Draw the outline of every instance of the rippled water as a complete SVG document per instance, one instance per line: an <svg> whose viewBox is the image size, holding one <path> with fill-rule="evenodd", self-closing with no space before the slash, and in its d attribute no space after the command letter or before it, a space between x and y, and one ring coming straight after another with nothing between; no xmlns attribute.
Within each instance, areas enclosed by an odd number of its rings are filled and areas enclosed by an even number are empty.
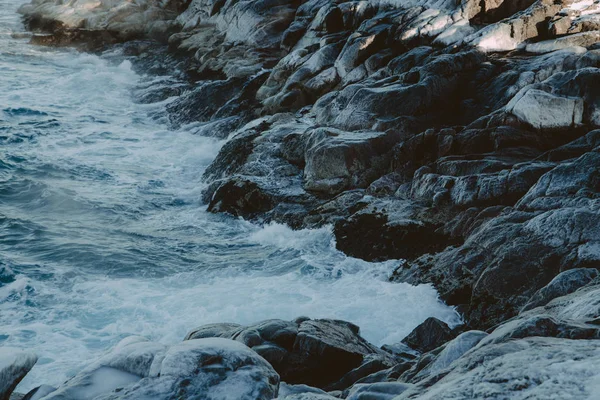
<svg viewBox="0 0 600 400"><path fill-rule="evenodd" d="M454 311L440 303L432 287L387 283L386 278L398 262L369 263L346 257L335 249L330 229L295 232L279 224L260 227L228 216L208 214L199 200L202 187L201 174L223 143L192 134L191 130L168 130L164 103L137 104L132 93L160 83L163 78L133 73L130 61L116 54L100 57L68 50L36 47L12 34L24 31L15 10L24 0L0 0L0 345L34 350L41 359L18 389L24 391L43 383L56 385L127 335L143 335L169 344L181 340L187 331L200 324L225 321L249 323L268 318L290 319L300 315L343 318L360 325L364 336L377 344L397 341L423 320L432 315L453 323L458 321Z"/></svg>

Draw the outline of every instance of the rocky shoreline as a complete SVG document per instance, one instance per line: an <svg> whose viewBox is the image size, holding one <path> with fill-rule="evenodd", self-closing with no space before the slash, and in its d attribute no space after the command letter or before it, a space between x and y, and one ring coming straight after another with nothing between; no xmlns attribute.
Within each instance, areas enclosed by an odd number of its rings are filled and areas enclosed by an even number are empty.
<svg viewBox="0 0 600 400"><path fill-rule="evenodd" d="M127 341L43 399L74 399L104 376L114 376L118 385L84 398L167 398L412 399L539 399L556 398L593 399L600 389L600 377L593 367L600 357L600 277L600 68L600 5L597 1L395 0L350 1L322 0L151 0L132 2L109 0L63 2L36 0L20 9L36 44L75 45L90 51L125 42L150 65L167 58L181 66L190 84L156 93L158 97L180 96L168 106L173 126L196 123L199 134L229 139L204 175L207 209L261 222L280 221L294 228L312 228L332 223L339 250L365 260L405 259L390 279L400 282L433 284L444 300L462 313L466 325L454 331L438 320L427 320L401 343L377 348L363 340L352 323L328 320L267 321L248 328L225 323L196 329L184 343L169 348L137 338ZM228 397L222 390L230 384L242 389L239 396ZM0 358L0 376L13 365ZM8 373L17 382L28 368ZM0 393L5 398L15 386L9 386Z"/></svg>

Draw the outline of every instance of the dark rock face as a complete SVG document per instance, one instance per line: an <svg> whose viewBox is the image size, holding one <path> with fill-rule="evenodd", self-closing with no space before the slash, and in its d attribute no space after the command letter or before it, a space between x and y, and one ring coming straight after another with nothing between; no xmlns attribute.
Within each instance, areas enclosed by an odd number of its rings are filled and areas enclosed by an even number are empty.
<svg viewBox="0 0 600 400"><path fill-rule="evenodd" d="M49 394L57 390L56 388L48 385L43 385L41 386L33 389L25 395L24 396L21 400L31 400L40 399Z"/></svg>
<svg viewBox="0 0 600 400"><path fill-rule="evenodd" d="M595 173L598 153L593 151L560 164L542 176L513 207L505 208L501 214L485 222L469 236L462 246L448 249L433 256L422 256L403 270L397 272L398 278L416 282L434 280L444 298L455 304L469 304L471 312L468 316L475 326L489 327L515 315L529 300L534 293L546 285L560 272L575 268L585 268L597 265L596 240L595 232L598 214L589 207L594 201L596 190ZM557 154L578 145L570 144L550 154Z"/></svg>
<svg viewBox="0 0 600 400"><path fill-rule="evenodd" d="M20 382L37 362L37 357L32 354L19 351L18 349L5 347L5 348L0 349L0 399L5 400L9 400L13 391Z"/></svg>
<svg viewBox="0 0 600 400"><path fill-rule="evenodd" d="M396 358L366 341L359 335L359 328L348 322L336 320L315 320L301 318L294 321L270 320L251 326L245 327L232 324L214 324L198 328L187 335L185 340L210 337L218 337L232 339L244 343L270 362L285 382L293 384L299 383L334 390L347 388L360 379L370 374L393 366Z"/></svg>
<svg viewBox="0 0 600 400"><path fill-rule="evenodd" d="M271 197L264 193L257 184L249 180L234 179L226 182L216 190L208 206L209 211L214 212L226 212L236 216L248 216L271 210L273 206Z"/></svg>
<svg viewBox="0 0 600 400"><path fill-rule="evenodd" d="M411 332L402 342L419 351L424 352L428 352L436 348L450 340L454 337L450 328L444 322L432 317L426 320Z"/></svg>
<svg viewBox="0 0 600 400"><path fill-rule="evenodd" d="M553 299L567 295L586 285L591 282L600 275L597 269L589 268L576 268L578 269L568 270L559 274L547 285L535 293L523 308L524 311L548 304Z"/></svg>
<svg viewBox="0 0 600 400"><path fill-rule="evenodd" d="M379 203L375 202L346 219L338 220L334 227L337 248L349 255L371 261L375 261L391 259L412 259L422 254L443 249L450 243L450 237L438 230L439 225L425 215L425 209L408 202L395 201Z"/></svg>

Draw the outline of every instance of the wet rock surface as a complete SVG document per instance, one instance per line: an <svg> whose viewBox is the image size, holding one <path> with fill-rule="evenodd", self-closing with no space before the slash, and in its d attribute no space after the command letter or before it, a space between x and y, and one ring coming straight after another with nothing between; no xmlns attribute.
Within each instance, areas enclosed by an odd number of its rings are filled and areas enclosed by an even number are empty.
<svg viewBox="0 0 600 400"><path fill-rule="evenodd" d="M37 356L19 350L14 348L0 348L0 400L9 400L13 391L21 380L22 380L31 369L37 361Z"/></svg>
<svg viewBox="0 0 600 400"><path fill-rule="evenodd" d="M94 362L58 388L41 387L27 394L25 398L62 399L167 399L175 397L213 399L292 399L315 400L340 398L382 400L468 398L475 392L476 398L551 398L555 393L562 397L587 398L594 393L599 377L594 367L598 357L600 287L596 278L573 293L552 299L547 305L523 312L489 332L470 330L456 335L438 321L428 319L403 340L420 350L412 350L404 345L387 345L379 349L360 337L358 327L346 321L300 318L293 321L268 320L249 326L227 323L204 325L190 332L182 343L170 347L138 337L126 338L104 357ZM436 336L435 344L428 338L416 339L417 335ZM369 367L375 359L378 363L377 369ZM356 373L363 368L364 374Z"/></svg>
<svg viewBox="0 0 600 400"><path fill-rule="evenodd" d="M429 318L413 330L402 342L421 352L427 352L436 348L453 338L454 336L450 328L443 322L433 317Z"/></svg>
<svg viewBox="0 0 600 400"><path fill-rule="evenodd" d="M310 321L281 322L281 337L263 327L217 326L196 331L198 335L225 337L244 343L268 360L287 383L302 383L338 391L330 394L349 396L348 386L392 381L404 386L366 386L353 392L357 398L429 398L587 398L597 390L598 375L590 366L597 362L598 272L600 265L600 35L600 7L594 1L487 1L381 0L365 2L317 0L195 1L142 1L115 8L117 1L99 0L95 8L80 0L64 4L40 0L21 8L30 27L47 33L32 40L51 45L86 43L96 46L139 38L162 40L184 68L188 84L172 89L182 97L169 105L173 125L198 123L198 133L228 139L204 177L207 184L203 197L210 211L223 212L261 222L279 221L296 228L333 224L338 249L366 260L404 259L390 278L396 282L433 284L447 303L458 307L465 319L465 333L455 332L430 340L434 332L448 332L442 327L431 327L406 343L423 353L414 361L384 353L361 341L351 325ZM287 398L328 398L328 393L289 393ZM317 358L326 369L315 375Z"/></svg>
<svg viewBox="0 0 600 400"><path fill-rule="evenodd" d="M396 363L395 357L365 341L359 334L359 328L349 322L334 320L314 320L301 318L294 321L272 320L262 322L256 325L243 327L230 324L216 324L200 327L188 334L186 340L209 337L220 337L239 341L250 347L273 365L283 381L292 384L304 384L334 390L347 388L358 380L380 370L392 367Z"/></svg>
<svg viewBox="0 0 600 400"><path fill-rule="evenodd" d="M96 361L59 387L45 395L42 399L71 399L75 400L90 399L146 399L191 398L215 399L234 398L250 400L255 399L274 399L277 395L279 384L279 377L268 362L239 342L217 338L188 341L168 347L136 336L125 339L103 358ZM39 388L31 394L34 399Z"/></svg>
<svg viewBox="0 0 600 400"><path fill-rule="evenodd" d="M496 328L488 335L482 332L466 332L443 347L423 356L417 365L422 364L421 372L414 374L416 368L403 375L399 380L411 382L416 385L396 399L438 399L462 397L515 398L519 399L532 398L539 399L556 397L593 398L599 378L597 372L589 368L598 356L598 331L590 317L598 314L598 287L596 282L569 295L557 298L544 307L525 312ZM462 354L446 367L434 368L448 349L453 350L458 348ZM462 340L467 346L457 346Z"/></svg>

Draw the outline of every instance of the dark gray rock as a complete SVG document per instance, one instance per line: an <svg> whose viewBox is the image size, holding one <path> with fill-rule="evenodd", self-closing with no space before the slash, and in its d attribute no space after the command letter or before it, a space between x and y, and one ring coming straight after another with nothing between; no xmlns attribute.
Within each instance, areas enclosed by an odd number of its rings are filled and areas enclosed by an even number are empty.
<svg viewBox="0 0 600 400"><path fill-rule="evenodd" d="M37 361L37 356L12 348L0 348L0 400L8 400L16 387L31 369Z"/></svg>
<svg viewBox="0 0 600 400"><path fill-rule="evenodd" d="M344 389L363 377L379 370L391 367L394 363L394 357L370 344L360 336L358 327L345 321L300 319L296 321L269 320L247 327L241 327L234 324L214 324L201 327L189 333L185 339L205 338L212 336L228 338L244 343L269 361L278 372L284 381L290 384L304 384L321 388L339 388Z"/></svg>
<svg viewBox="0 0 600 400"><path fill-rule="evenodd" d="M298 333L293 348L291 363L287 365L281 375L287 377L288 382L301 382L314 386L321 387L336 381L353 369L359 367L365 361L365 357L372 354L380 354L385 361L385 354L359 336L358 327L347 322L331 320L310 320L299 324Z"/></svg>
<svg viewBox="0 0 600 400"><path fill-rule="evenodd" d="M415 328L402 342L419 351L423 352L427 352L436 348L454 338L454 336L450 328L444 322L432 317L431 317Z"/></svg>
<svg viewBox="0 0 600 400"><path fill-rule="evenodd" d="M55 388L55 387L47 385L42 385L29 391L22 399L23 400L39 400L43 398L52 392L53 392L58 389Z"/></svg>
<svg viewBox="0 0 600 400"><path fill-rule="evenodd" d="M172 122L177 126L199 121L204 122L208 121L235 96L238 95L243 85L242 79L230 79L228 80L221 80L200 82L191 92L185 93L167 106Z"/></svg>
<svg viewBox="0 0 600 400"><path fill-rule="evenodd" d="M354 385L361 384L367 384L389 382L394 382L398 380L404 373L412 368L415 363L414 361L402 361L394 366L371 374L356 381ZM347 389L342 392L346 393L350 390Z"/></svg>
<svg viewBox="0 0 600 400"><path fill-rule="evenodd" d="M390 359L391 358L379 355L367 355L360 365L347 373L336 382L331 384L326 387L327 391L343 390L351 386L357 382L380 371L388 370L390 367Z"/></svg>
<svg viewBox="0 0 600 400"><path fill-rule="evenodd" d="M600 275L597 269L580 268L576 269L570 270L561 273L554 278L550 283L535 293L523 308L523 311L529 310L546 304L555 298L567 295L586 285L591 282Z"/></svg>
<svg viewBox="0 0 600 400"><path fill-rule="evenodd" d="M388 166L391 158L390 150L399 138L398 134L371 132L347 132L331 129L318 129L309 133L308 143L305 155L305 166L304 170L305 188L310 191L320 192L330 195L334 195L344 190L361 188L365 188L378 177L382 175Z"/></svg>
<svg viewBox="0 0 600 400"><path fill-rule="evenodd" d="M438 226L431 223L426 223L415 219L411 219L397 222L389 220L389 216L384 213L369 213L362 211L347 219L338 221L335 225L334 232L336 236L336 247L349 255L370 261L377 261L389 259L411 259L424 253L445 247L448 243L445 235L436 233Z"/></svg>
<svg viewBox="0 0 600 400"><path fill-rule="evenodd" d="M382 345L382 349L398 357L409 360L415 359L419 356L419 352L412 348L406 344L400 342L395 344L387 345Z"/></svg>
<svg viewBox="0 0 600 400"><path fill-rule="evenodd" d="M245 180L242 178L235 178L226 181L217 188L212 197L208 206L209 212L226 212L235 216L241 216L250 217L271 210L274 206L272 199L269 195L262 191L258 184L250 180Z"/></svg>

